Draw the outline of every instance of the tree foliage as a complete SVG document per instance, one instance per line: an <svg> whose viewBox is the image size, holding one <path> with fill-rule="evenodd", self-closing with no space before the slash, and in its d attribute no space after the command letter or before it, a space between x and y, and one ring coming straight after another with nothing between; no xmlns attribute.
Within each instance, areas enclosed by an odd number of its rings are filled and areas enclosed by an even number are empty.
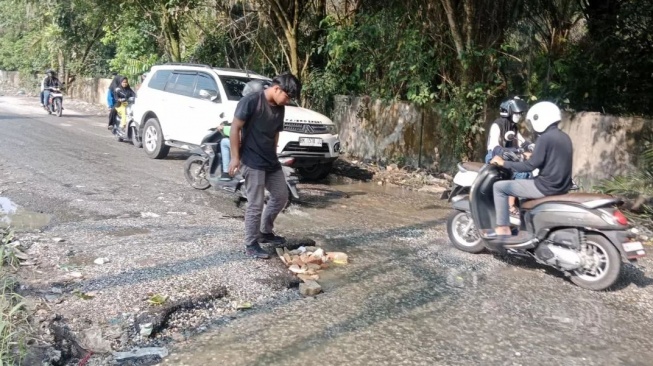
<svg viewBox="0 0 653 366"><path fill-rule="evenodd" d="M134 76L161 62L192 62L255 70L269 75L289 71L298 75L305 83L303 103L329 114L334 94L367 95L389 100L404 100L441 111L443 127L458 154L472 155L472 147L478 145L487 121L495 115L498 101L508 95L525 95L535 100L551 100L568 109L604 111L615 114L653 115L653 45L652 34L653 0L429 0L338 0L118 0L110 3L97 0L0 0L0 69L38 72L52 66L73 75L90 76L107 75L112 71Z"/></svg>

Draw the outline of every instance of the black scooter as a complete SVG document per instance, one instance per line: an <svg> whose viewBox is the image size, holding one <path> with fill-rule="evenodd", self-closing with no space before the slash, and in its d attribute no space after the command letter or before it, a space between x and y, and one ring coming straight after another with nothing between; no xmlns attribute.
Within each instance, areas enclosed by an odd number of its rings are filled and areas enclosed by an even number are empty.
<svg viewBox="0 0 653 366"><path fill-rule="evenodd" d="M532 200L520 200L520 227L513 227L513 236L489 238L483 234L496 226L496 221L493 186L496 182L512 179L512 171L496 165L485 165L480 171L468 194L460 194L451 198L454 210L448 218L447 229L451 241L457 249L472 253L479 253L487 248L492 251L533 258L538 262L561 270L577 285L583 288L597 291L607 289L616 282L622 270L622 261L634 262L646 254L641 243L634 240L635 235L630 232L628 220L616 207L624 202L610 195L586 193L571 193Z"/></svg>
<svg viewBox="0 0 653 366"><path fill-rule="evenodd" d="M212 187L216 190L223 190L235 194L237 198L236 203L238 206L247 201L246 192L244 188L244 177L238 173L231 181L220 181L222 162L220 148L220 142L225 136L218 130L214 128L203 139L200 146L190 151L192 155L187 159L184 165L184 171L187 182L194 188L200 190L205 190ZM293 199L298 201L299 197L297 187L298 180L294 168L291 167L295 158L280 155L279 158L286 181L289 193L289 197L286 207L288 207ZM266 203L269 194L266 190Z"/></svg>

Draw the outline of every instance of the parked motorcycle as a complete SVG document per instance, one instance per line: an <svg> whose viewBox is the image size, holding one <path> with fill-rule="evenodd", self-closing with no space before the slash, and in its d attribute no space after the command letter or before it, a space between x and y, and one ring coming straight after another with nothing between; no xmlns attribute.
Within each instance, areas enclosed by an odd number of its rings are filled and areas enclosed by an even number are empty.
<svg viewBox="0 0 653 366"><path fill-rule="evenodd" d="M117 114L113 125L112 132L119 142L130 141L135 147L140 148L142 147L142 138L139 133L138 123L133 119L133 106L135 102L135 97L131 97L126 101L118 103L118 108L125 107L126 111L125 115L128 120L126 131L120 128L121 122L120 114Z"/></svg>
<svg viewBox="0 0 653 366"><path fill-rule="evenodd" d="M235 194L237 198L236 203L238 206L247 201L246 192L244 188L244 177L238 173L231 181L225 182L220 180L222 162L220 148L219 144L224 136L218 129L210 129L211 132L204 137L199 147L190 151L192 155L187 159L184 165L184 171L187 182L195 189L204 190L212 187L216 190L223 190ZM293 199L297 200L299 197L297 188L298 178L292 166L294 158L279 155L279 158L286 181L289 193L289 199L286 205L287 208ZM269 194L266 190L266 202Z"/></svg>
<svg viewBox="0 0 653 366"><path fill-rule="evenodd" d="M59 117L61 117L63 109L62 105L63 103L63 94L60 89L61 88L55 87L51 87L49 90L49 95L46 108L48 114L55 114Z"/></svg>
<svg viewBox="0 0 653 366"><path fill-rule="evenodd" d="M516 235L506 238L484 238L482 232L496 227L495 207L493 193L494 182L512 179L512 171L496 165L484 165L479 170L469 191L461 189L450 197L454 210L448 218L447 229L450 240L457 249L471 253L478 253L486 249L532 258L538 262L552 267L563 272L579 287L597 291L607 289L616 282L622 270L622 261L634 262L646 254L641 243L634 240L635 235L630 232L628 220L617 207L623 201L610 195L586 193L572 193L519 202L521 223ZM515 161L517 154L507 154L506 160ZM464 172L471 173L472 167L468 167Z"/></svg>

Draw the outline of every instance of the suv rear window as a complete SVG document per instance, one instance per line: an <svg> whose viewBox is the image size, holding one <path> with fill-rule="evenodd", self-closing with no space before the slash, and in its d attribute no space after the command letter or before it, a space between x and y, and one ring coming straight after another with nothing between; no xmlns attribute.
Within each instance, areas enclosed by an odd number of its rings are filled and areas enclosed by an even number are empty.
<svg viewBox="0 0 653 366"><path fill-rule="evenodd" d="M170 79L165 88L165 91L181 95L188 96L192 96L194 90L194 86L196 78L197 73L179 73L175 72Z"/></svg>
<svg viewBox="0 0 653 366"><path fill-rule="evenodd" d="M153 89L160 90L164 90L166 84L172 71L170 70L160 70L155 72L155 73L150 80L148 84L148 87Z"/></svg>

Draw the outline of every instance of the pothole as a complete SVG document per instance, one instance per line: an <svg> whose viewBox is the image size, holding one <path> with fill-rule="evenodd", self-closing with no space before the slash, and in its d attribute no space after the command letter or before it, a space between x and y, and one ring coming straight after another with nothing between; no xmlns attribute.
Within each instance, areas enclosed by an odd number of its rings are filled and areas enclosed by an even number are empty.
<svg viewBox="0 0 653 366"><path fill-rule="evenodd" d="M43 228L49 224L51 220L51 216L43 213L33 212L22 208L6 197L0 197L0 227L11 227L16 230L35 230Z"/></svg>

